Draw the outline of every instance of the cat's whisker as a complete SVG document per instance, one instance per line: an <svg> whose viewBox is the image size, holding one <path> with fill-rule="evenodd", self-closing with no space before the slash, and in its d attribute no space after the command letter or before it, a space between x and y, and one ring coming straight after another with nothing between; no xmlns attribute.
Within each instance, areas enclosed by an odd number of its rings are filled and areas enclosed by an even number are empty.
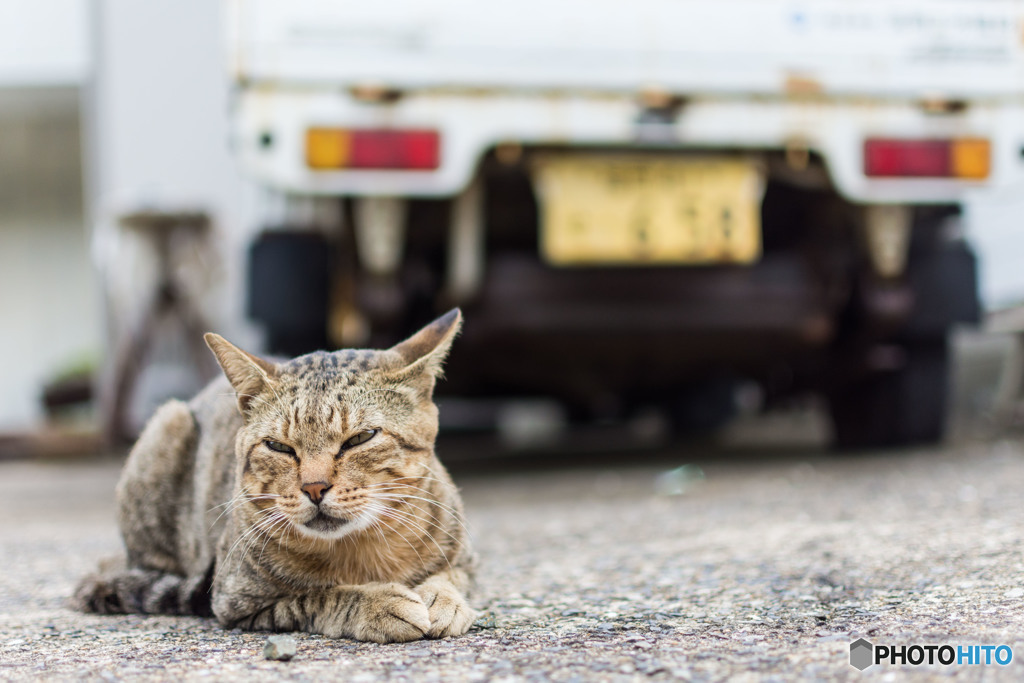
<svg viewBox="0 0 1024 683"><path fill-rule="evenodd" d="M406 488L419 491L427 495L434 496L437 492L432 490L406 483L401 483L403 479L422 479L419 477L408 477L375 484L367 485L366 488L374 489L388 487ZM439 483L446 484L448 483L441 480L435 480Z"/></svg>
<svg viewBox="0 0 1024 683"><path fill-rule="evenodd" d="M233 498L227 502L212 508L208 511L212 512L218 508L227 506L215 520L211 523L209 528L212 529L221 518L237 509L246 503L258 500L272 500L282 497L276 494L254 494L252 495L240 495Z"/></svg>
<svg viewBox="0 0 1024 683"><path fill-rule="evenodd" d="M418 522L423 522L435 528L444 533L458 545L463 541L455 536L434 521L415 516L403 511L393 508L388 508L391 512L406 516L409 518Z"/></svg>
<svg viewBox="0 0 1024 683"><path fill-rule="evenodd" d="M253 525L239 536L225 555L224 560L218 563L215 572L214 579L209 590L212 591L213 585L228 565L231 557L240 544L241 544L254 534L258 534L260 530L260 522L259 520ZM273 507L267 510L261 511L257 516L261 515L269 511L273 511Z"/></svg>
<svg viewBox="0 0 1024 683"><path fill-rule="evenodd" d="M435 482L450 492L458 492L458 488L449 477L441 478L437 477L434 471L429 464L424 464L424 468L427 470L428 474L424 475L420 475L412 478L418 479L424 482L428 481Z"/></svg>
<svg viewBox="0 0 1024 683"><path fill-rule="evenodd" d="M212 512L217 509L222 508L231 504L232 503L236 503L244 499L249 500L247 499L252 498L248 495L239 495L226 502L219 505L215 505L206 512Z"/></svg>
<svg viewBox="0 0 1024 683"><path fill-rule="evenodd" d="M435 505L443 512L447 513L449 520L454 522L460 526L468 535L469 530L462 516L462 511L439 502L431 504L430 502L416 496L408 496L398 493L387 492L381 496L387 496L393 499L397 498L424 513L434 517L433 513L429 511L429 507L425 510L421 506L420 500L430 505Z"/></svg>
<svg viewBox="0 0 1024 683"><path fill-rule="evenodd" d="M426 495L431 496L433 500L437 500L436 493L438 492L409 484L396 483L392 482L386 482L381 484L367 486L366 488L373 490L406 489L420 492Z"/></svg>
<svg viewBox="0 0 1024 683"><path fill-rule="evenodd" d="M458 520L460 519L461 515L459 511L434 499L430 499L415 495L409 494L397 494L386 492L378 495L400 495L404 499L412 499L425 502L430 505L434 505L447 512Z"/></svg>
<svg viewBox="0 0 1024 683"><path fill-rule="evenodd" d="M386 508L380 512L382 515L387 516L404 525L412 531L419 531L421 538L426 537L433 543L442 557L451 569L451 564L445 552L435 538L428 531L411 520L418 519L410 515L398 516L398 511L392 508Z"/></svg>
<svg viewBox="0 0 1024 683"><path fill-rule="evenodd" d="M382 514L384 511L380 509L380 506L371 503L366 507L374 513L373 522L373 526L378 532L384 541L388 556L394 556L394 551L386 533L381 530L382 527L392 534L398 537L409 546L420 559L421 564L423 564L423 560L415 546L411 543L406 535L387 522ZM373 556L376 567L383 567L387 572L387 564L384 556L378 553Z"/></svg>
<svg viewBox="0 0 1024 683"><path fill-rule="evenodd" d="M409 526L404 524L400 518L389 517L387 509L382 506L370 504L378 516L377 521L386 526L394 533L400 537L416 554L420 561L421 566L427 567L427 564L418 550L406 536L390 525L385 522L383 518L388 517L400 523L412 530ZM441 556L444 556L443 551Z"/></svg>
<svg viewBox="0 0 1024 683"><path fill-rule="evenodd" d="M243 533L242 533L229 550L225 558L225 561L230 558L232 554L239 545L248 541L254 534L258 535L261 530L261 520L259 520L249 528Z"/></svg>
<svg viewBox="0 0 1024 683"><path fill-rule="evenodd" d="M273 531L281 520L275 515L270 515L261 520L256 525L260 531L253 536L247 544L243 552L247 554L252 551L261 538L266 538L263 548L272 536ZM260 562L262 559L262 551L260 557Z"/></svg>
<svg viewBox="0 0 1024 683"><path fill-rule="evenodd" d="M261 495L259 494L250 494L250 488L242 486L236 495L227 501L218 505L209 508L208 513L221 507L229 505L233 502L243 497L251 495Z"/></svg>
<svg viewBox="0 0 1024 683"><path fill-rule="evenodd" d="M269 508L262 510L258 511L256 514L257 517L262 517L273 516L276 514L280 514L280 512L273 507Z"/></svg>
<svg viewBox="0 0 1024 683"><path fill-rule="evenodd" d="M372 518L367 529L371 529L377 533L380 537L390 553L390 546L380 529L379 520L373 519ZM374 568L380 568L380 561L379 554L369 555L371 554L364 554L364 561L368 562L372 561ZM348 540L349 535L346 535L342 538Z"/></svg>
<svg viewBox="0 0 1024 683"><path fill-rule="evenodd" d="M251 528L242 534L240 534L224 557L223 561L219 562L215 573L214 584L216 580L226 568L229 564L229 561L237 548L250 534L254 533L254 528Z"/></svg>
<svg viewBox="0 0 1024 683"><path fill-rule="evenodd" d="M384 543L390 553L391 549L390 544L383 532L380 529L379 518L374 518L371 523L371 528L373 528L380 537Z"/></svg>
<svg viewBox="0 0 1024 683"><path fill-rule="evenodd" d="M433 516L428 510L425 510L413 502L413 500L418 500L426 502L431 505L435 505L448 514L451 520L460 526L467 536L471 536L470 531L464 522L460 511L445 505L437 501L432 501L416 496L409 496L386 489L382 489L382 493L374 492L373 496L383 499L402 502L411 505L421 512Z"/></svg>
<svg viewBox="0 0 1024 683"><path fill-rule="evenodd" d="M373 490L369 495L376 496L381 495L400 496L404 499L421 501L446 513L457 520L461 519L461 510L445 504L439 501L435 498L427 498L410 493L406 487L393 487Z"/></svg>
<svg viewBox="0 0 1024 683"><path fill-rule="evenodd" d="M444 491L450 493L455 493L457 496L458 489L451 480L440 479L432 476L422 475L420 476L411 478L418 479L421 483L432 482L436 484ZM420 487L416 487L423 491L428 491L432 494L436 494L438 491L430 491L427 489Z"/></svg>
<svg viewBox="0 0 1024 683"><path fill-rule="evenodd" d="M242 547L242 554L245 555L251 548L253 544L259 540L263 533L265 528L265 524L269 522L269 518L264 518L253 525L249 533L246 534L246 540Z"/></svg>
<svg viewBox="0 0 1024 683"><path fill-rule="evenodd" d="M424 477L411 476L407 477L400 477L392 480L365 485L365 488L372 489L387 487L400 487L418 490L428 495L436 495L436 491L409 483L405 480L423 480ZM442 480L435 480L438 484L448 484Z"/></svg>
<svg viewBox="0 0 1024 683"><path fill-rule="evenodd" d="M283 537L287 536L291 536L297 534L294 525L289 523L289 524L284 525L284 533L278 534L277 539L279 551L282 549L282 543Z"/></svg>
<svg viewBox="0 0 1024 683"><path fill-rule="evenodd" d="M419 487L409 483L403 483L407 480L415 480L419 481L427 478L424 477L414 476L408 476L406 477L401 477L388 481L367 485L368 488L393 485L419 489L428 493L434 493L429 489ZM440 484L448 484L442 480L435 480Z"/></svg>
<svg viewBox="0 0 1024 683"><path fill-rule="evenodd" d="M252 526L239 536L239 537L231 547L225 557L223 565L227 565L230 558L239 545L244 543L245 553L254 543L249 541L255 537L258 539L264 528L264 524L268 518L268 514L274 511L273 507L256 514L258 518L262 515L262 519L258 519Z"/></svg>
<svg viewBox="0 0 1024 683"><path fill-rule="evenodd" d="M415 552L419 555L418 551L411 543L406 536L396 529L383 518L378 516L374 522L374 526L384 540L388 551L388 555L394 555L390 542L386 538L387 535L381 531L381 527L386 528L390 533L395 535L402 539ZM422 562L422 557L420 561ZM379 565L379 556L378 563Z"/></svg>
<svg viewBox="0 0 1024 683"><path fill-rule="evenodd" d="M245 503L248 500L235 498L223 504L223 506L227 506L211 523L208 528L208 530L212 530L212 529L220 519ZM211 508L209 512L212 512L222 505L214 507L216 508Z"/></svg>
<svg viewBox="0 0 1024 683"><path fill-rule="evenodd" d="M267 544L273 536L274 532L280 529L284 525L288 523L288 519L284 515L279 513L276 517L273 518L275 522L268 531L266 535L266 538L260 552L258 563L262 563L262 558L266 548Z"/></svg>
<svg viewBox="0 0 1024 683"><path fill-rule="evenodd" d="M443 478L439 478L436 473L432 468L429 463L423 463L423 468L426 470L427 474L411 477L419 479L434 481L453 489L456 488L453 482L447 477Z"/></svg>
<svg viewBox="0 0 1024 683"><path fill-rule="evenodd" d="M379 503L372 503L369 507L377 514L383 517L394 520L414 533L417 538L422 538L429 535L424 531L422 527L417 529L404 522L400 516L395 514L395 510ZM404 533L399 533L399 536L408 543L409 540ZM396 534L399 531L395 530Z"/></svg>

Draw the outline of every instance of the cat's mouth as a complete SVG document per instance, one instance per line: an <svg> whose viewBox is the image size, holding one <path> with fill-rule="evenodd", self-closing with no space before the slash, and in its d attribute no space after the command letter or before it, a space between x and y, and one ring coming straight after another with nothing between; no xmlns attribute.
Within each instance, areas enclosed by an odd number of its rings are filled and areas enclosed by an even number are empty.
<svg viewBox="0 0 1024 683"><path fill-rule="evenodd" d="M311 519L305 522L305 526L312 530L324 533L329 533L335 531L348 523L347 519L340 518L329 515L319 509L316 515Z"/></svg>

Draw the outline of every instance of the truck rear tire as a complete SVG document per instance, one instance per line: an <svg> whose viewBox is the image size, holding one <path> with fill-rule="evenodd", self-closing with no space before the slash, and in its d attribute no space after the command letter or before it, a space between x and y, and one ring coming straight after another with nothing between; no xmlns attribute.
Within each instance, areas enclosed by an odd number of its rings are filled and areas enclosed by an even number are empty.
<svg viewBox="0 0 1024 683"><path fill-rule="evenodd" d="M943 339L915 340L904 345L905 357L902 366L892 370L876 372L860 380L833 391L830 397L830 408L836 448L845 450L902 447L935 444L943 438L947 420L947 402L951 367L948 341Z"/></svg>

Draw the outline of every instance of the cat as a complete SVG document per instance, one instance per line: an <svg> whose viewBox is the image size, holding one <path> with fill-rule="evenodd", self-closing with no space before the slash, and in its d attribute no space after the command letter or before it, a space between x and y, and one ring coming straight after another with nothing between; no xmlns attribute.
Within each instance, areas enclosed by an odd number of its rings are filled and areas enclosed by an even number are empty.
<svg viewBox="0 0 1024 683"><path fill-rule="evenodd" d="M224 373L188 403L172 400L156 411L129 454L117 488L118 517L127 556L85 578L75 591L71 605L88 612L213 615L227 629L307 632L381 643L464 635L476 617L466 598L472 580L474 560L467 541L460 496L434 452L439 418L432 391L463 317L455 308L389 350L318 351L283 363L256 357L211 332L205 337Z"/></svg>

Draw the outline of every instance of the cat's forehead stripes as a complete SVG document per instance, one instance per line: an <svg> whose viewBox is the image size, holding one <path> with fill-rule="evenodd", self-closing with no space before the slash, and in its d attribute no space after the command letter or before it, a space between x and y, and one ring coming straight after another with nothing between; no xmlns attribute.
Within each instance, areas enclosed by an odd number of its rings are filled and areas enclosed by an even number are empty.
<svg viewBox="0 0 1024 683"><path fill-rule="evenodd" d="M305 355L279 365L278 383L291 396L326 393L344 389L358 383L365 373L380 366L379 352L371 350L354 350L350 349L330 353L321 351Z"/></svg>
<svg viewBox="0 0 1024 683"><path fill-rule="evenodd" d="M335 441L369 421L376 427L383 423L384 417L377 404L383 403L390 406L395 403L395 390L381 388L382 377L371 370L388 366L388 358L379 351L348 349L335 352L316 352L279 364L272 388L275 393L287 397L284 403L288 407L283 415L279 410L269 411L263 416L268 428L280 429L289 442L306 449L325 449L333 446Z"/></svg>
<svg viewBox="0 0 1024 683"><path fill-rule="evenodd" d="M280 370L283 375L290 375L302 379L322 376L326 374L349 374L357 372L364 372L376 366L379 354L377 351L361 349L346 349L341 351L331 352L319 351L302 356L289 361L280 366Z"/></svg>

